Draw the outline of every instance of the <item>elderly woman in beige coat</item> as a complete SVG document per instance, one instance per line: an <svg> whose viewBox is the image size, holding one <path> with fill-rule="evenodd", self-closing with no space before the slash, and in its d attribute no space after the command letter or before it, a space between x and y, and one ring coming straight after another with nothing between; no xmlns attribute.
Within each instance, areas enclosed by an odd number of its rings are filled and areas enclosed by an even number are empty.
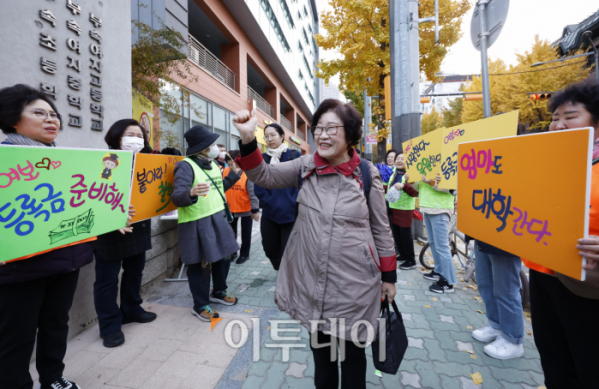
<svg viewBox="0 0 599 389"><path fill-rule="evenodd" d="M241 135L240 147L241 155L236 161L252 182L269 189L277 189L301 186L297 200L299 214L284 254L277 279L276 298L278 307L306 327L312 334L311 346L315 362L315 387L320 388L337 388L339 380L337 359L330 360L337 354L337 342L344 342L345 360L341 362L341 388L365 388L366 376L365 343L372 341L378 327L381 300L386 296L391 302L396 294L396 261L393 241L388 222L382 181L378 170L368 161L369 172L361 172L359 153L353 148L362 137L361 117L353 105L330 99L323 101L314 115L312 126L317 152L288 162L272 165L264 163L255 138L256 119L255 112L239 111L232 120ZM370 174L371 188L368 200L363 190L362 174Z"/></svg>

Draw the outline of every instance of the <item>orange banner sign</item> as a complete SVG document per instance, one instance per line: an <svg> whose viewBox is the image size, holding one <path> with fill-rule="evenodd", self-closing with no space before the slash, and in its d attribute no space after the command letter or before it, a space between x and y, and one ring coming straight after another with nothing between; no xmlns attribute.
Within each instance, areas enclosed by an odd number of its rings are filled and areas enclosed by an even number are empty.
<svg viewBox="0 0 599 389"><path fill-rule="evenodd" d="M583 259L578 255L577 240L588 236L593 133L591 128L580 129L462 143L458 147L458 229L464 233L491 245L571 277L584 280Z"/></svg>
<svg viewBox="0 0 599 389"><path fill-rule="evenodd" d="M176 209L177 208L171 201L171 197L174 185L174 173L175 165L185 158L182 156L177 156L150 154L136 154L135 159L131 188L131 205L135 206L136 214L133 218L133 222L136 222L158 216Z"/></svg>

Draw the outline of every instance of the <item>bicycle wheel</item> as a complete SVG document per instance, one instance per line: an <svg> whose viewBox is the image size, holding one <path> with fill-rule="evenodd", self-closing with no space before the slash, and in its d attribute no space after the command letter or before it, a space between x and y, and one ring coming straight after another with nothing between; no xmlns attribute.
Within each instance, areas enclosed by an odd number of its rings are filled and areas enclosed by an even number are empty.
<svg viewBox="0 0 599 389"><path fill-rule="evenodd" d="M529 281L523 268L522 270L521 268L520 273L521 288L522 308L524 309L528 306L530 297L529 285Z"/></svg>
<svg viewBox="0 0 599 389"><path fill-rule="evenodd" d="M429 251L430 247L430 243L426 243L422 248L419 255L419 260L422 266L427 269L430 270L434 270L434 264L432 265L429 264L427 258L426 260L425 255L426 251ZM428 254L432 256L432 252Z"/></svg>

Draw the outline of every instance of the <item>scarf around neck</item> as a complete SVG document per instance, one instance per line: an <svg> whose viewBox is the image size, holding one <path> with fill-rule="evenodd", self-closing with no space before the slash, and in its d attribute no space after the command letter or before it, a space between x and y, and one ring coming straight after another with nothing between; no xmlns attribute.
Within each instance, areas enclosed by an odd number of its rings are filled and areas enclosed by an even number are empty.
<svg viewBox="0 0 599 389"><path fill-rule="evenodd" d="M11 143L15 145L29 146L42 147L56 147L56 142L53 141L52 143L48 144L33 140L27 137L17 133L9 133L7 136L6 141Z"/></svg>
<svg viewBox="0 0 599 389"><path fill-rule="evenodd" d="M271 159L270 164L275 164L280 163L280 161L282 154L288 150L288 148L287 144L283 143L276 149L269 148L266 153L271 156Z"/></svg>

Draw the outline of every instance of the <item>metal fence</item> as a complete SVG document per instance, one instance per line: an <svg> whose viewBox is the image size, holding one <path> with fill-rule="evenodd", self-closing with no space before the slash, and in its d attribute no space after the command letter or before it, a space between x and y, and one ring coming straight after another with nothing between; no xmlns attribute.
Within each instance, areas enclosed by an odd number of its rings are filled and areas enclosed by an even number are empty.
<svg viewBox="0 0 599 389"><path fill-rule="evenodd" d="M293 133L293 126L291 122L285 117L281 114L281 125L288 130Z"/></svg>
<svg viewBox="0 0 599 389"><path fill-rule="evenodd" d="M235 90L235 80L236 76L234 72L230 69L196 39L189 33L189 37L188 50L189 48L188 58L193 62L206 70L228 87L233 90Z"/></svg>
<svg viewBox="0 0 599 389"><path fill-rule="evenodd" d="M250 87L248 85L248 99L251 100L256 100L257 108L269 116L274 119L275 117L275 111L274 109L266 100Z"/></svg>

